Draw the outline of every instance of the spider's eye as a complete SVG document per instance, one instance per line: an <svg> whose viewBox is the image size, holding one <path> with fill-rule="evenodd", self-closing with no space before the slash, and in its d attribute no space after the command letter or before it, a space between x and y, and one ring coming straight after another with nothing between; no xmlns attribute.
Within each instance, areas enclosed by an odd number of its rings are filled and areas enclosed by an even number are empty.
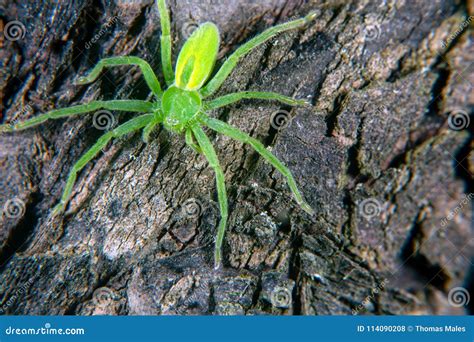
<svg viewBox="0 0 474 342"><path fill-rule="evenodd" d="M204 23L198 27L184 45L179 54L176 66L176 86L182 89L189 90L197 90L201 88L207 80L213 69L217 56L219 45L219 32L217 27L212 23Z"/></svg>

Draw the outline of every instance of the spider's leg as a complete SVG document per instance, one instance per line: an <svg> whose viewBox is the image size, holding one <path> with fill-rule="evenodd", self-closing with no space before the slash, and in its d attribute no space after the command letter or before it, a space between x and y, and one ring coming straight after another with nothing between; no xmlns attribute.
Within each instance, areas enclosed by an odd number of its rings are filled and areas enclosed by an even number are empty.
<svg viewBox="0 0 474 342"><path fill-rule="evenodd" d="M202 120L204 124L217 132L242 142L250 145L282 174L287 180L287 182L297 202L303 210L310 214L314 214L313 210L308 203L304 200L302 195L298 189L290 170L274 155L266 149L264 145L259 141L251 137L245 133L226 123L216 119L204 117L200 120Z"/></svg>
<svg viewBox="0 0 474 342"><path fill-rule="evenodd" d="M154 94L159 98L162 94L162 90L159 82L157 78L150 65L144 60L138 57L130 56L121 56L119 57L113 57L101 59L91 71L88 76L84 76L79 78L76 83L80 85L90 83L96 80L100 74L103 69L107 67L118 66L131 65L138 66L141 70L143 74L145 80L147 84Z"/></svg>
<svg viewBox="0 0 474 342"><path fill-rule="evenodd" d="M297 100L277 93L271 92L264 92L244 91L230 94L205 102L205 109L214 109L218 108L234 103L243 99L254 99L271 100L280 102L292 106L309 104L303 100Z"/></svg>
<svg viewBox="0 0 474 342"><path fill-rule="evenodd" d="M196 153L201 154L202 154L202 150L199 145L195 143L193 136L193 133L191 129L187 129L185 132L185 137L187 145L191 147Z"/></svg>
<svg viewBox="0 0 474 342"><path fill-rule="evenodd" d="M170 22L170 18L168 9L167 9L165 0L157 0L158 8L160 14L161 34L161 54L162 66L164 75L167 85L171 85L174 81L174 73L172 68L171 55L171 45Z"/></svg>
<svg viewBox="0 0 474 342"><path fill-rule="evenodd" d="M153 130L159 123L159 121L155 120L154 120L144 127L142 134L142 140L144 143L148 143L150 135Z"/></svg>
<svg viewBox="0 0 474 342"><path fill-rule="evenodd" d="M238 63L239 59L255 48L259 46L278 34L283 32L301 27L313 20L317 15L313 12L303 18L278 25L270 28L266 30L259 35L253 38L241 46L226 60L217 73L200 92L203 97L207 97L213 94L223 83Z"/></svg>
<svg viewBox="0 0 474 342"><path fill-rule="evenodd" d="M146 114L138 117L134 118L101 136L98 140L75 164L69 173L60 203L53 209L53 216L63 212L66 205L69 201L73 186L76 180L78 172L102 150L110 140L138 130L144 127L154 119L154 114Z"/></svg>
<svg viewBox="0 0 474 342"><path fill-rule="evenodd" d="M87 104L74 106L62 109L54 110L22 122L12 125L4 124L6 125L0 125L0 132L5 131L10 131L23 130L40 124L49 119L57 119L86 113L100 109L115 110L144 113L143 112L153 112L153 104L149 102L138 100L112 100L110 101L93 101Z"/></svg>
<svg viewBox="0 0 474 342"><path fill-rule="evenodd" d="M215 151L211 142L200 126L194 125L192 130L196 139L202 150L204 155L215 172L218 198L220 209L221 219L218 226L215 247L215 266L216 268L220 267L222 260L222 247L228 215L228 206L224 174L220 165Z"/></svg>

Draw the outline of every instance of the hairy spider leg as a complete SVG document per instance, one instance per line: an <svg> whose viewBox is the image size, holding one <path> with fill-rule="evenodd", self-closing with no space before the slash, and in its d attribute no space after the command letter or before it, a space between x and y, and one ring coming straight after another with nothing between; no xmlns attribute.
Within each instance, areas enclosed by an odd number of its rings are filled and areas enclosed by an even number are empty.
<svg viewBox="0 0 474 342"><path fill-rule="evenodd" d="M290 188L297 202L301 207L304 210L309 214L314 214L314 210L310 206L303 198L303 197L298 189L295 181L290 170L274 155L266 149L264 145L259 141L251 137L245 133L230 125L222 121L204 116L203 115L200 119L203 124L219 133L230 137L239 141L250 145L272 165L285 177Z"/></svg>
<svg viewBox="0 0 474 342"><path fill-rule="evenodd" d="M81 85L89 83L95 81L105 67L130 65L137 66L141 69L145 80L147 84L155 96L160 98L163 92L162 91L161 86L154 72L149 64L144 60L138 57L130 56L122 56L118 57L112 57L101 59L87 76L80 77L75 84Z"/></svg>
<svg viewBox="0 0 474 342"><path fill-rule="evenodd" d="M220 208L220 221L217 230L217 235L215 243L215 268L219 268L221 266L222 258L222 248L225 231L228 215L228 206L224 174L220 165L214 148L211 142L200 126L194 124L191 128L197 141L201 148L204 155L208 161L211 168L213 168L215 173L217 190L218 200Z"/></svg>
<svg viewBox="0 0 474 342"><path fill-rule="evenodd" d="M74 106L62 109L54 110L13 125L6 124L4 125L0 125L0 132L5 131L16 131L25 129L36 126L50 119L57 119L86 113L100 109L115 110L134 112L140 112L140 113L153 111L153 104L150 102L138 100L112 100L110 101L93 101L87 104Z"/></svg>
<svg viewBox="0 0 474 342"><path fill-rule="evenodd" d="M171 60L171 42L170 21L170 17L168 9L165 0L157 0L158 10L160 15L161 33L160 43L161 49L161 57L163 73L167 84L169 86L174 83L175 78Z"/></svg>
<svg viewBox="0 0 474 342"><path fill-rule="evenodd" d="M156 118L155 116L155 120L151 122L146 126L144 128L142 134L142 140L144 143L148 143L151 133L156 126L159 125L160 121L156 120Z"/></svg>
<svg viewBox="0 0 474 342"><path fill-rule="evenodd" d="M292 106L309 104L307 101L301 100L297 100L277 93L271 92L263 92L247 91L243 91L222 96L212 100L205 102L205 108L210 110L222 107L239 101L243 99L256 99L276 101Z"/></svg>
<svg viewBox="0 0 474 342"><path fill-rule="evenodd" d="M316 13L312 12L305 17L269 28L257 36L253 38L241 46L226 60L213 78L209 81L205 87L201 89L200 93L205 98L211 95L220 88L222 84L227 78L238 63L239 59L255 48L259 46L280 33L305 26L316 17Z"/></svg>
<svg viewBox="0 0 474 342"><path fill-rule="evenodd" d="M119 137L138 130L149 124L154 118L154 114L145 114L132 119L101 136L95 144L84 154L81 157L75 164L69 173L63 193L59 204L54 207L52 214L54 216L64 211L66 205L69 201L73 186L77 177L77 173L103 149L111 139Z"/></svg>
<svg viewBox="0 0 474 342"><path fill-rule="evenodd" d="M201 154L203 152L199 145L195 143L192 130L188 128L185 132L185 138L187 145L191 147L196 153Z"/></svg>

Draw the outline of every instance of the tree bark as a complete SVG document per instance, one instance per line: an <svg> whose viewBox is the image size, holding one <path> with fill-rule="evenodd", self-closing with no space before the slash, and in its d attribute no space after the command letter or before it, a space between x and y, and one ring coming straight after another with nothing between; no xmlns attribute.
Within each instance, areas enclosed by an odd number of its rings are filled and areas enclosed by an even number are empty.
<svg viewBox="0 0 474 342"><path fill-rule="evenodd" d="M273 91L310 101L312 106L291 108L274 103L250 100L210 113L259 139L290 168L305 197L317 213L312 217L302 211L294 201L283 177L247 145L210 133L225 173L230 209L222 270L213 270L213 241L219 218L214 175L204 159L185 145L184 138L158 128L147 145L142 142L139 133L113 142L79 174L66 216L50 220L50 209L59 201L69 169L103 132L92 125L92 114L46 123L35 129L0 135L1 205L3 209L0 234L0 314L136 315L185 314L464 314L470 307L453 305L453 288L462 287L473 292L472 176L474 167L473 143L468 128L454 130L449 119L459 114L468 119L474 107L472 26L473 2L452 1L324 1L274 0L170 1L174 61L186 36L199 22L212 21L221 29L221 52L217 67L237 46L271 26L317 10L317 19L305 29L285 33L246 55L218 93L222 94L244 90ZM4 28L1 54L2 68L3 122L21 121L48 111L98 99L145 99L150 95L138 68L110 68L98 81L84 87L73 84L103 57L130 55L142 57L150 63L164 85L159 52L160 22L154 1L99 1L3 3L0 9ZM7 24L17 19L25 27L19 39L7 37ZM116 113L117 123L133 117L129 113Z"/></svg>

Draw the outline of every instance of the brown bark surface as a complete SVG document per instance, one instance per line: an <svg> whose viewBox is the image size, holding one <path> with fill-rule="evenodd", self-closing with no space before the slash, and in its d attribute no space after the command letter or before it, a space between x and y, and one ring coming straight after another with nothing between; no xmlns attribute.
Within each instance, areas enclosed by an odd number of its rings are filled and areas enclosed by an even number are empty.
<svg viewBox="0 0 474 342"><path fill-rule="evenodd" d="M262 101L247 101L210 113L261 140L290 168L316 215L311 218L296 205L283 177L250 148L226 137L210 134L225 173L230 209L230 216L225 241L223 270L213 270L213 241L219 216L213 172L204 159L185 145L184 138L159 128L148 145L142 142L139 133L113 142L79 174L67 214L61 219L49 220L50 209L59 201L69 169L102 133L92 125L92 114L47 123L27 131L0 135L0 204L3 212L0 223L0 314L155 314L464 314L470 308L452 305L453 288L472 290L473 252L472 179L474 156L469 128L451 129L448 120L458 114L467 119L474 108L473 67L472 2L450 1L386 1L182 0L170 2L175 58L186 36L198 22L212 21L221 29L221 63L238 45L273 25L318 10L317 20L305 29L283 34L245 56L218 94L247 90L273 91L310 101L312 106L292 108ZM150 94L138 68L111 68L94 84L75 87L74 82L105 56L134 55L147 59L163 82L159 52L160 21L154 1L80 1L76 2L1 1L0 12L4 26L16 19L24 25L24 37L3 40L0 55L2 66L3 123L23 120L51 110L100 99L145 99ZM117 124L133 117L130 113L117 113ZM287 119L280 129L275 129L275 115Z"/></svg>

